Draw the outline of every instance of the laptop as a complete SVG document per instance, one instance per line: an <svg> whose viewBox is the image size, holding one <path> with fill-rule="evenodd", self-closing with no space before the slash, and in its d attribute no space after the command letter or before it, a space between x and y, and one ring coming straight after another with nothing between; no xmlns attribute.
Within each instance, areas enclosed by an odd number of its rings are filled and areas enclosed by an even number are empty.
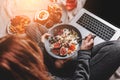
<svg viewBox="0 0 120 80"><path fill-rule="evenodd" d="M76 27L81 33L82 34L82 38L86 37L87 35L91 33L91 34L96 35L96 39L95 37L94 42L95 45L100 43L103 42L107 41L116 40L120 37L120 29L110 23L96 15L84 8L82 8L71 21L70 24Z"/></svg>

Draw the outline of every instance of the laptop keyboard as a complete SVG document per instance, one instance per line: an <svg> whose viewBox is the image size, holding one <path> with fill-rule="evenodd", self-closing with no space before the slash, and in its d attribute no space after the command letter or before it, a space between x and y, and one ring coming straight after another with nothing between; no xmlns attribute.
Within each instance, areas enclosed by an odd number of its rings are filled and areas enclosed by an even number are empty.
<svg viewBox="0 0 120 80"><path fill-rule="evenodd" d="M84 13L77 22L79 24L84 27L98 36L106 41L110 40L115 33L115 30L104 24L96 19L85 13Z"/></svg>

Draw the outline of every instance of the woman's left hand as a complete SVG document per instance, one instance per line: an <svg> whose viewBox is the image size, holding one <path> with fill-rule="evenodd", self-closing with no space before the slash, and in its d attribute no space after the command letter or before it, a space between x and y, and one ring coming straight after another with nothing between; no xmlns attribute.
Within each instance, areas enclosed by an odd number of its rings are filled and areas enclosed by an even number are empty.
<svg viewBox="0 0 120 80"><path fill-rule="evenodd" d="M46 33L41 36L41 40L44 44L45 38L49 38L47 37L51 36L51 34L47 33Z"/></svg>

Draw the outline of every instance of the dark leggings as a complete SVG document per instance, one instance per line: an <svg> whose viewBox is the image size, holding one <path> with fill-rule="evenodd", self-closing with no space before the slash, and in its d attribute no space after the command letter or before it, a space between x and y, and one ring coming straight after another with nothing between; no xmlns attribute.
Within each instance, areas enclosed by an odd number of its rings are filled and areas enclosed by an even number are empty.
<svg viewBox="0 0 120 80"><path fill-rule="evenodd" d="M108 42L102 43L93 47L92 52L92 57L90 63L90 75L91 73L90 77L90 80L108 80L111 75L116 71L120 64L120 41L110 41Z"/></svg>

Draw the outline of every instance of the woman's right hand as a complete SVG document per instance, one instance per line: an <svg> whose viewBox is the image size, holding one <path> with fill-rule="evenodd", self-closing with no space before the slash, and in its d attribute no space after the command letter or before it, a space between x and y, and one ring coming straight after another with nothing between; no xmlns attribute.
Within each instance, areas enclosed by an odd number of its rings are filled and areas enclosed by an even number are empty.
<svg viewBox="0 0 120 80"><path fill-rule="evenodd" d="M92 34L90 34L87 36L86 37L82 42L80 49L81 50L89 50L93 47L94 43L94 38Z"/></svg>

